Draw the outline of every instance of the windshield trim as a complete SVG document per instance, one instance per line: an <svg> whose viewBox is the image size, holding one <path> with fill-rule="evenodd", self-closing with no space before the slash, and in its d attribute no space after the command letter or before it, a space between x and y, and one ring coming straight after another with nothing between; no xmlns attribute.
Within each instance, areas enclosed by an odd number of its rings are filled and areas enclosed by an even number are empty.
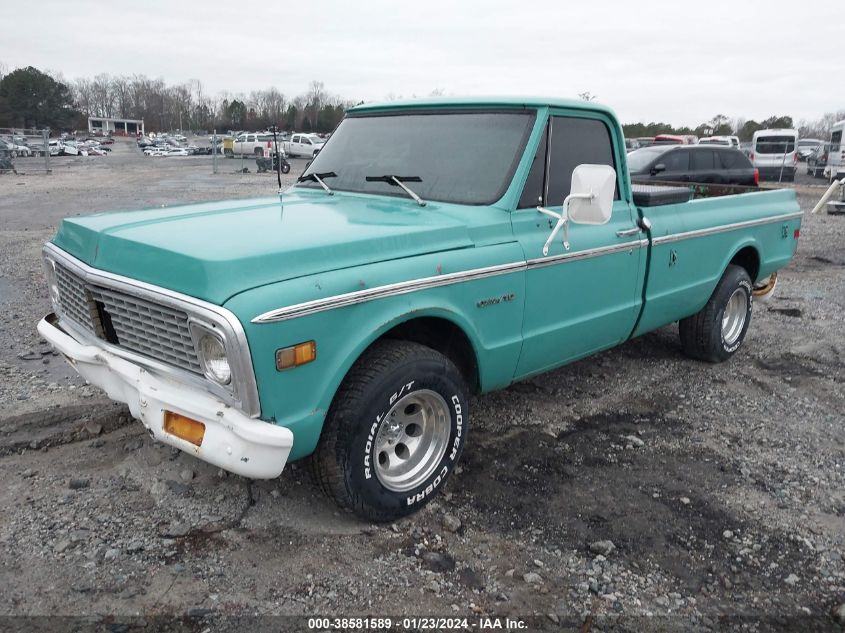
<svg viewBox="0 0 845 633"><path fill-rule="evenodd" d="M514 153L514 156L500 187L492 199L480 201L448 200L441 200L436 197L426 197L426 202L431 203L451 204L469 206L490 206L500 201L505 195L513 183L516 171L525 153L527 144L536 125L538 113L537 109L524 107L509 108L446 108L400 109L382 112L373 112L365 111L358 113L350 112L343 118L372 118L384 116L392 116L462 114L516 114L531 117L532 121L527 125ZM363 189L345 188L333 188L333 192L342 192L402 199L413 202L404 192L375 192ZM306 181L295 183L296 188L316 189L316 182L312 186ZM302 176L309 174L307 168ZM337 127L343 124L343 119Z"/></svg>

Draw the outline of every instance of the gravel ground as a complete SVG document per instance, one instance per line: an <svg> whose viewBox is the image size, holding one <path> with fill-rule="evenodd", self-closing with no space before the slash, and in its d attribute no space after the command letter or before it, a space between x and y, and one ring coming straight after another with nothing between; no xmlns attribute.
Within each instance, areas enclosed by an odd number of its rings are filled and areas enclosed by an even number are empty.
<svg viewBox="0 0 845 633"><path fill-rule="evenodd" d="M531 618L528 630L840 630L845 616L845 255L845 218L823 214L805 218L797 257L782 274L775 298L757 306L745 346L731 362L715 367L682 357L674 325L597 356L475 400L470 440L448 489L418 515L386 527L363 524L322 498L296 463L275 481L249 482L153 442L127 412L84 383L36 336L35 323L48 309L39 252L63 216L107 210L270 194L276 191L274 174L235 174L239 161L221 161L220 175L211 174L211 157L144 159L131 143L117 143L111 157L55 158L53 175L0 175L0 399L0 551L0 616L76 615L111 623L114 617L185 616L201 630L216 617L315 614L334 616L436 615L465 617L477 629L486 615ZM799 178L801 205L807 212L821 193L817 180ZM295 160L288 182L301 172L305 161Z"/></svg>

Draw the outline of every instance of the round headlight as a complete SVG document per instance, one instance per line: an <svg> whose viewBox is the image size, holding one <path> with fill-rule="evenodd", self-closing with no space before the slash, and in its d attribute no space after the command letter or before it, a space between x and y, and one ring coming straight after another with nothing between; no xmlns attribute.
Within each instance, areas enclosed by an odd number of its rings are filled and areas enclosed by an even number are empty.
<svg viewBox="0 0 845 633"><path fill-rule="evenodd" d="M216 382L222 385L230 384L231 379L231 371L225 348L223 342L217 337L211 334L203 334L200 338L198 346L206 375Z"/></svg>

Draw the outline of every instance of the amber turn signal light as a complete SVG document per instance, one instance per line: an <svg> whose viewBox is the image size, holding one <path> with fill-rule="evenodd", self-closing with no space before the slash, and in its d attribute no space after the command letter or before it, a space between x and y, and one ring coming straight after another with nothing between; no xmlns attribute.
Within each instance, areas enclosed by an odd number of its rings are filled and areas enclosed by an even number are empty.
<svg viewBox="0 0 845 633"><path fill-rule="evenodd" d="M205 426L203 423L170 411L165 411L164 422L164 429L166 432L176 436L197 446L201 446L204 438Z"/></svg>
<svg viewBox="0 0 845 633"><path fill-rule="evenodd" d="M316 359L316 344L314 340L277 350L276 355L276 367L278 371L289 369L295 367L312 362Z"/></svg>

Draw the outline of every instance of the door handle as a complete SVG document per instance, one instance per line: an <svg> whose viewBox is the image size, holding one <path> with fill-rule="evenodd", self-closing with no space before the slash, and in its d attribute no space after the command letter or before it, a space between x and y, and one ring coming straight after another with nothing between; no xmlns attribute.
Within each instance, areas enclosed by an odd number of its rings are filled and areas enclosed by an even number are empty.
<svg viewBox="0 0 845 633"><path fill-rule="evenodd" d="M633 227L629 229L621 230L616 232L617 237L625 237L632 236L637 234L641 231L640 227Z"/></svg>

